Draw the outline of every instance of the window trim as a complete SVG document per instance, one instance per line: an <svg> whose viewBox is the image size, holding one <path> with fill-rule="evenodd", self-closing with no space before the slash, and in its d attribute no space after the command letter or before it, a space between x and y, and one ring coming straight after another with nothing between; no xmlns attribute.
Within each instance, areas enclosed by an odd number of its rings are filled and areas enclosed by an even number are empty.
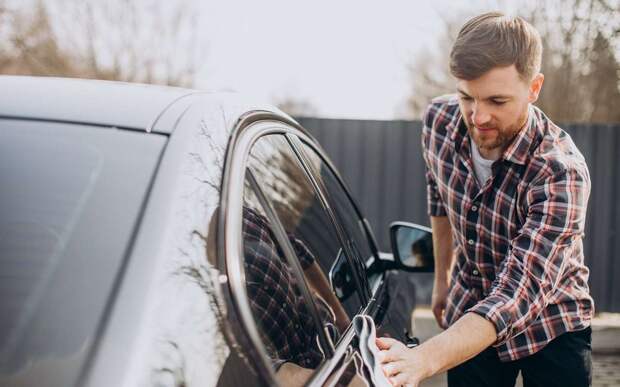
<svg viewBox="0 0 620 387"><path fill-rule="evenodd" d="M302 129L272 113L259 111L248 114L240 119L229 141L222 178L222 188L220 200L220 211L217 231L218 268L221 272L220 281L229 309L227 314L229 326L224 329L227 339L235 348L240 349L254 359L255 369L263 379L273 384L275 380L275 375L266 353L250 308L248 295L244 285L243 248L241 235L243 195L248 158L254 143L264 135L282 135L290 148L290 144L284 134ZM323 347L326 352L326 361L330 361L334 350L332 343ZM294 269L295 275L303 278L303 274ZM310 306L317 308L313 300L309 297ZM303 161L299 159L299 164L303 165ZM320 326L325 327L321 320ZM298 260L294 254L293 259ZM236 343L242 343L241 347Z"/></svg>

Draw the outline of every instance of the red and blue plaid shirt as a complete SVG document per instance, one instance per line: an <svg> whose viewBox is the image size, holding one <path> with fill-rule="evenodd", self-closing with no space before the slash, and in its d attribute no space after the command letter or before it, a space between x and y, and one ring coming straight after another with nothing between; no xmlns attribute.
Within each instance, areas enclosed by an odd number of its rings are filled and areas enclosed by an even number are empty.
<svg viewBox="0 0 620 387"><path fill-rule="evenodd" d="M502 361L516 360L535 353L564 332L580 330L589 327L594 307L587 283L590 270L584 265L583 242L586 210L590 189L589 173L584 159L568 134L554 124L537 108L530 105L528 122L499 159L492 166L492 175L482 188L475 177L468 134L455 95L435 98L424 115L423 144L430 216L447 216L451 224L456 258L443 322L449 326L467 312L477 313L494 324L497 334L495 346Z"/></svg>

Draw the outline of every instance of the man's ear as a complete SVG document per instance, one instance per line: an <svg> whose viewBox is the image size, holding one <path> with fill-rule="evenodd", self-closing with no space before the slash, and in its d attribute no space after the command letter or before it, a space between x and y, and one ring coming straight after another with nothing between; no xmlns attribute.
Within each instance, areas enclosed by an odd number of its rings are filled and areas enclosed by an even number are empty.
<svg viewBox="0 0 620 387"><path fill-rule="evenodd" d="M533 103L537 101L538 97L543 85L544 81L544 75L541 73L537 73L534 77L531 82L529 88L529 92L528 99L529 103Z"/></svg>

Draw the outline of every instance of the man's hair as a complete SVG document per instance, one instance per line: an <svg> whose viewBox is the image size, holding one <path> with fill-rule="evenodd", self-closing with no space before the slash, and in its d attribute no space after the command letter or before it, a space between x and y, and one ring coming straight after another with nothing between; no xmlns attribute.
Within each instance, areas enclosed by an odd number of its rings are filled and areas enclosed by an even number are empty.
<svg viewBox="0 0 620 387"><path fill-rule="evenodd" d="M520 17L510 17L498 12L489 12L475 17L466 22L461 29L453 46L450 55L450 71L457 79L472 80L478 78L493 68L509 66L514 64L521 78L526 81L530 80L540 71L542 52L542 45L539 33L533 26Z"/></svg>

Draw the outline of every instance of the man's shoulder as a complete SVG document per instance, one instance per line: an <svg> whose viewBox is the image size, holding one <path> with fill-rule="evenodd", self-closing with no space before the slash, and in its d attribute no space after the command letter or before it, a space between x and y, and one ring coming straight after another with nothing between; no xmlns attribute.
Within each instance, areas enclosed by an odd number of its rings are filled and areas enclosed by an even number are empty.
<svg viewBox="0 0 620 387"><path fill-rule="evenodd" d="M456 94L447 94L445 95L439 96L432 99L431 102L426 109L424 115L425 117L429 116L434 117L441 115L445 116L446 118L450 118L460 113L458 102L458 98Z"/></svg>
<svg viewBox="0 0 620 387"><path fill-rule="evenodd" d="M542 175L548 177L564 173L576 173L589 180L588 169L584 157L568 133L557 125L538 108L535 108L535 113L538 129L541 139L539 144L532 155L532 161L541 166L541 171Z"/></svg>
<svg viewBox="0 0 620 387"><path fill-rule="evenodd" d="M434 97L431 101L431 105L435 105L442 106L446 105L451 106L458 105L458 98L457 94L453 93L448 93L450 94L445 94L440 96Z"/></svg>
<svg viewBox="0 0 620 387"><path fill-rule="evenodd" d="M426 130L443 133L451 128L455 127L457 122L460 117L460 110L456 94L448 94L433 98L431 102L426 109L423 116L423 123Z"/></svg>

